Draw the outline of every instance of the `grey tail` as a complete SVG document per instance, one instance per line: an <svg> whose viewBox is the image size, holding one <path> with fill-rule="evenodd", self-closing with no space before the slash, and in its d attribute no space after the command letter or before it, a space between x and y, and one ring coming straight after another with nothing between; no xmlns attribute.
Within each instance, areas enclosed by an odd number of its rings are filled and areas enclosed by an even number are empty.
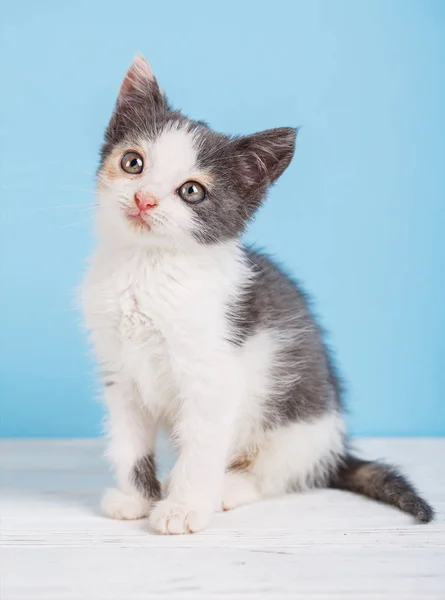
<svg viewBox="0 0 445 600"><path fill-rule="evenodd" d="M405 512L414 516L419 523L429 523L434 517L434 510L425 500L420 497L412 484L395 468L384 463L361 460L351 455L347 455L330 481L330 487L337 489L350 491L396 507Z"/></svg>

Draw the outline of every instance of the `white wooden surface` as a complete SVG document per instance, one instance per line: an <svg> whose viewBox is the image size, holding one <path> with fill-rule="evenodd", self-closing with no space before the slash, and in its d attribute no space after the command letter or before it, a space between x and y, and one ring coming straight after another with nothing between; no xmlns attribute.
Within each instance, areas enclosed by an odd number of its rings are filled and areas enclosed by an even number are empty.
<svg viewBox="0 0 445 600"><path fill-rule="evenodd" d="M373 439L359 442L366 456L387 458L402 466L439 511L436 522L429 525L415 525L409 517L395 510L346 493L326 490L291 496L216 515L210 529L202 534L182 537L162 537L149 534L144 521L118 522L105 519L99 513L98 502L102 489L112 482L102 457L102 443L95 441L5 441L0 444L2 472L1 523L1 600L129 600L153 598L231 598L284 598L316 600L361 600L366 599L445 600L445 440L393 440ZM168 458L163 451L164 469Z"/></svg>

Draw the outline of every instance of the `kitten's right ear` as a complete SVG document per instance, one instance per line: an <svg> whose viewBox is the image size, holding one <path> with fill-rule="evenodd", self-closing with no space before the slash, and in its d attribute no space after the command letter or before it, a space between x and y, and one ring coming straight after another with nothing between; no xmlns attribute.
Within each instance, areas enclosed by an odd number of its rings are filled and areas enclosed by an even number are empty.
<svg viewBox="0 0 445 600"><path fill-rule="evenodd" d="M130 103L143 101L148 101L154 104L161 105L166 103L161 89L158 84L150 66L143 56L137 54L134 58L132 63L121 85L117 101L118 109Z"/></svg>

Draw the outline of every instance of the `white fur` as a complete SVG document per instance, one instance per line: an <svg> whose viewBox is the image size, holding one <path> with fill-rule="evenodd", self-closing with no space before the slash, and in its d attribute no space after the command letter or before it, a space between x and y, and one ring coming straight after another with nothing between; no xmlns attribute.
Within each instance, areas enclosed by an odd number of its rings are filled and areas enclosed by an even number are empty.
<svg viewBox="0 0 445 600"><path fill-rule="evenodd" d="M204 247L194 241L192 215L173 191L196 172L193 135L171 128L151 143L140 142L147 168L140 178L122 176L106 182L102 173L99 189L99 243L83 286L83 307L101 369L110 385L103 389L108 409L109 455L116 469L119 490L108 493L103 502L104 512L115 518L138 518L148 513L149 503L141 497L131 481L134 462L154 450L156 431L159 423L167 428L179 450L179 457L169 479L166 498L157 503L149 518L152 529L162 533L185 533L199 530L206 526L216 505L228 508L260 498L283 493L291 487L308 485L341 452L343 424L335 412L308 423L299 423L265 433L262 426L263 406L274 390L274 369L282 348L288 341L274 331L259 331L241 349L229 344L230 331L225 312L228 300L241 293L243 282L252 275L236 242ZM142 189L156 195L159 201L150 232L136 231L125 219L125 208L131 204L134 193ZM230 463L244 454L253 457L247 471L224 474Z"/></svg>
<svg viewBox="0 0 445 600"><path fill-rule="evenodd" d="M151 504L149 501L134 494L127 494L117 489L109 489L105 494L102 500L101 507L104 513L110 518L122 520L130 520L145 518L150 513Z"/></svg>

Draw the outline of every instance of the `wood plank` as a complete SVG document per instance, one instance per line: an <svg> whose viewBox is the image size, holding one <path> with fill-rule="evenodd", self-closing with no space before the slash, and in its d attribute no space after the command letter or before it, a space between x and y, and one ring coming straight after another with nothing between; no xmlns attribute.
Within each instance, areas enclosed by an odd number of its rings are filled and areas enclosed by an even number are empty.
<svg viewBox="0 0 445 600"><path fill-rule="evenodd" d="M294 598L316 600L374 599L445 600L445 443L444 439L371 439L357 442L365 456L385 458L401 465L439 512L436 521L428 525L419 525L397 510L349 494L331 490L319 490L261 503L216 515L209 530L193 536L165 537L149 534L145 521L118 522L100 516L98 503L102 490L113 482L103 459L102 441L0 441L2 474L1 521L1 596L3 600L94 600L129 600L147 598ZM167 470L173 458L162 443L160 451L162 471Z"/></svg>

